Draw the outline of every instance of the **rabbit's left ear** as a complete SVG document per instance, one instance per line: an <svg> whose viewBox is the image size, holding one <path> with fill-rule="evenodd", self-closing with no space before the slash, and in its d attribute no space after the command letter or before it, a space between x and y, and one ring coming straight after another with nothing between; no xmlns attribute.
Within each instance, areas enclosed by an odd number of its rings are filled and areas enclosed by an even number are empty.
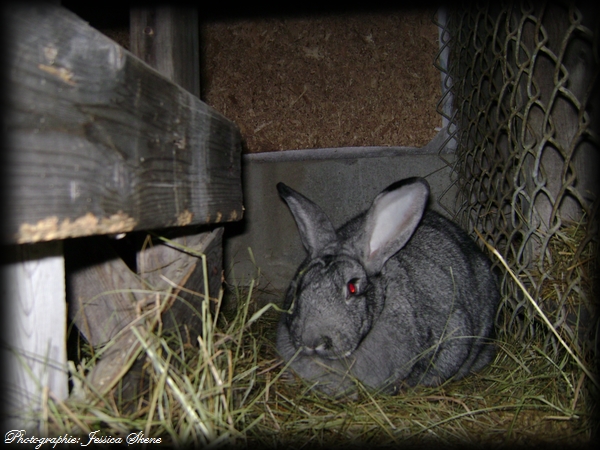
<svg viewBox="0 0 600 450"><path fill-rule="evenodd" d="M429 198L429 186L426 180L419 178L410 178L390 186L376 197L371 207L367 212L361 246L364 268L371 274L380 272L387 260L401 249L408 241L420 222Z"/></svg>
<svg viewBox="0 0 600 450"><path fill-rule="evenodd" d="M305 248L308 252L311 258L315 257L321 249L331 242L337 239L335 230L330 220L320 207L307 198L280 182L277 187L280 196L287 204L297 224L302 242Z"/></svg>

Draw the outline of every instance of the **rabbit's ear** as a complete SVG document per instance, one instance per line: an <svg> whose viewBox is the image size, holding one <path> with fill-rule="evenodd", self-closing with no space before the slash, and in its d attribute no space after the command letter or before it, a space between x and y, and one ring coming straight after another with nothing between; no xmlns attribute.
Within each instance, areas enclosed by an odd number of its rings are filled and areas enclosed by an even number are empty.
<svg viewBox="0 0 600 450"><path fill-rule="evenodd" d="M380 271L388 259L400 250L408 241L417 227L423 215L429 196L429 186L426 180L419 178L410 178L390 186L376 197L366 216L363 241L361 244L363 252L363 263L368 273L376 273Z"/></svg>
<svg viewBox="0 0 600 450"><path fill-rule="evenodd" d="M302 242L311 257L313 257L326 245L337 238L334 227L329 219L320 207L302 195L280 182L277 187L280 196L287 204L295 220L298 227Z"/></svg>

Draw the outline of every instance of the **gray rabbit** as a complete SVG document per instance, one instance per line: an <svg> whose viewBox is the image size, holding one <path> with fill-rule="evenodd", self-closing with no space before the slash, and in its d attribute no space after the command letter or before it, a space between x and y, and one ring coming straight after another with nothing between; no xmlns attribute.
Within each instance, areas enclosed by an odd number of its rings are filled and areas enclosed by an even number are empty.
<svg viewBox="0 0 600 450"><path fill-rule="evenodd" d="M457 380L489 363L494 356L493 325L499 298L499 292L489 261L463 230L434 211L426 209L429 196L429 185L423 178L409 178L393 184L378 195L369 208L336 230L319 206L282 183L277 184L278 192L292 212L308 255L299 268L286 294L283 313L278 327L277 348L283 358L297 374L315 383L316 387L331 395L355 392L355 379L372 389L394 394L404 385L437 385L451 378Z"/></svg>

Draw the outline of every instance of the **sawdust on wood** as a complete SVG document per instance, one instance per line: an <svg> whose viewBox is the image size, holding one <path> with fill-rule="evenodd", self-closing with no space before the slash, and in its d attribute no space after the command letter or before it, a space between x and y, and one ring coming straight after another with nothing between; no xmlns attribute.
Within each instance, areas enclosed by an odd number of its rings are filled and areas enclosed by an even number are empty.
<svg viewBox="0 0 600 450"><path fill-rule="evenodd" d="M89 212L73 220L69 218L65 218L61 221L57 216L53 216L40 220L36 224L24 223L20 225L16 238L16 242L20 244L25 243L32 243L100 234L114 234L132 231L136 225L136 220L120 210L119 212L110 216L100 218Z"/></svg>

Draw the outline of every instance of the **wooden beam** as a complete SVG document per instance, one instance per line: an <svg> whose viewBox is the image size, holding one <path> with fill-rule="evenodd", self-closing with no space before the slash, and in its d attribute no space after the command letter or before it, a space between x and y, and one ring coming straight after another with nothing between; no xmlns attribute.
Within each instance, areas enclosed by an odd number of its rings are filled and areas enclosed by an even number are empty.
<svg viewBox="0 0 600 450"><path fill-rule="evenodd" d="M241 136L235 125L187 91L173 83L67 10L48 4L7 4L3 10L7 33L7 114L5 120L7 150L4 165L5 218L2 241L12 243L36 242L78 236L240 220L243 214L241 182Z"/></svg>

